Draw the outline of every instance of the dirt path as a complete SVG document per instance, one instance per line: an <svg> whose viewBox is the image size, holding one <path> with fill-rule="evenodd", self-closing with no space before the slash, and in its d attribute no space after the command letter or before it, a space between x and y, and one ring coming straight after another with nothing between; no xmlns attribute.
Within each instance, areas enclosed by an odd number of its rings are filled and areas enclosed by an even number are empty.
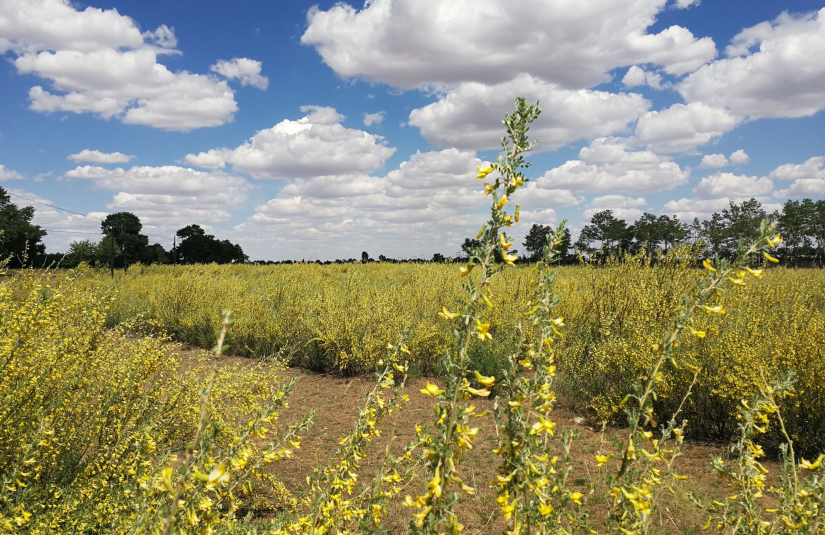
<svg viewBox="0 0 825 535"><path fill-rule="evenodd" d="M352 429L366 394L375 385L370 377L347 378L328 374L317 374L302 369L290 368L283 371L287 378L299 380L289 399L289 406L279 417L279 425L285 426L298 421L313 409L317 409L313 426L301 439L301 447L292 458L275 467L278 479L299 496L305 488L306 478L313 466L322 466L330 460L340 440ZM662 513L657 521L659 533L693 533L706 522L706 517L685 495L689 491L719 497L727 490L710 468L711 455L725 452L725 445L690 442L683 449L684 456L677 461L678 472L689 476L675 496L664 492ZM494 490L487 484L496 474L497 460L492 451L496 444L493 417L489 416L473 421L480 429L475 448L466 455L460 467L463 479L478 490L475 497L463 496L459 511L467 534L502 532L504 527L498 517ZM574 470L570 480L573 489L587 494L596 463L594 457L597 451L615 451L610 442L611 436L622 437L623 430L610 428L604 433L588 424L583 416L562 406L552 413L558 429L577 429L580 435L572 450ZM381 424L382 436L372 444L371 451L380 457L392 436L398 452L408 442L415 438L415 426L419 424L433 424L433 398L419 393L426 383L426 378L411 378L406 389L410 399L402 411L397 411ZM388 521L398 529L405 530L412 511L399 505L390 509ZM248 358L221 357L223 365L244 367L253 363ZM366 482L377 467L376 461L367 460L361 470L360 481ZM418 477L402 494L416 495L423 485L423 477ZM474 399L478 414L493 407L494 400ZM185 348L174 351L186 361L187 354L201 350ZM597 504L594 516L604 515L605 504ZM776 467L775 463L765 463L773 473Z"/></svg>

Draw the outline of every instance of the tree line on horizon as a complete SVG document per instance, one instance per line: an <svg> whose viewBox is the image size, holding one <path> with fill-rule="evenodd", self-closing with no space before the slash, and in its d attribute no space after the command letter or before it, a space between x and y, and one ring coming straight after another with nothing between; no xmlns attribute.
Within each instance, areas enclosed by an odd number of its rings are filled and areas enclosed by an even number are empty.
<svg viewBox="0 0 825 535"><path fill-rule="evenodd" d="M578 240L573 244L569 229L564 230L559 251L562 263L577 263L579 255L592 260L629 254L666 252L678 244L703 242L708 257L735 258L740 240L748 241L758 237L761 219L773 219L784 241L776 253L786 264L794 267L825 266L825 200L787 200L782 209L769 214L756 198L738 203L731 201L728 207L701 222L697 217L688 224L673 216L645 213L631 224L619 218L609 209L595 213L581 231ZM0 187L0 259L10 258L10 267L57 265L64 267L74 267L83 263L96 267L126 269L132 263L155 264L250 263L241 246L206 233L200 225L192 224L177 230L175 247L167 251L159 242L150 245L148 236L141 233L143 226L138 216L129 212L109 214L101 223L101 240L73 241L66 253L47 253L42 241L48 231L31 222L36 212L32 206L18 207L4 188ZM548 236L556 231L551 225L532 224L523 242L524 252L519 255L521 261L533 261L540 255ZM431 258L393 259L379 254L377 262L445 262L467 257L478 241L468 237L452 257L437 252ZM359 259L353 258L330 261L309 261L317 264L376 262L365 250ZM255 264L293 264L307 261L285 260L281 261L254 261Z"/></svg>

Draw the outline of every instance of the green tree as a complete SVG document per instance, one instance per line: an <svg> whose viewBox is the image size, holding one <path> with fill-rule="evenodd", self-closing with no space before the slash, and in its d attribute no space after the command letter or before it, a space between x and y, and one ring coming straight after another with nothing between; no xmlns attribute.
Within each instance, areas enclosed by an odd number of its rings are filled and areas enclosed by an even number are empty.
<svg viewBox="0 0 825 535"><path fill-rule="evenodd" d="M804 199L800 201L788 200L783 206L781 212L777 212L773 215L777 222L777 229L783 238L782 249L782 255L789 264L796 267L803 261L807 253L813 256L812 237L815 231L816 204L810 199Z"/></svg>
<svg viewBox="0 0 825 535"><path fill-rule="evenodd" d="M608 256L617 255L624 246L626 246L630 236L626 222L614 216L612 210L604 210L594 214L591 218L591 223L582 229L577 245L578 248L592 254L597 250L591 245L597 242L600 243L604 250L604 254Z"/></svg>
<svg viewBox="0 0 825 535"><path fill-rule="evenodd" d="M92 266L94 266L98 257L97 253L98 245L90 240L82 240L80 241L74 241L70 244L68 252L66 255L65 264L68 267L75 267L84 262Z"/></svg>
<svg viewBox="0 0 825 535"><path fill-rule="evenodd" d="M523 245L528 254L528 258L535 260L539 259L543 255L543 250L547 243L547 237L555 235L556 229L550 226L538 224L533 224L525 238ZM560 244L554 249L561 261L569 260L569 251L572 245L572 238L569 229L565 227Z"/></svg>
<svg viewBox="0 0 825 535"><path fill-rule="evenodd" d="M666 252L674 245L687 239L689 232L689 227L681 222L675 215L670 217L666 215L656 216L654 214L644 213L631 227L633 235L639 246L646 243L648 251L655 252L661 248Z"/></svg>
<svg viewBox="0 0 825 535"><path fill-rule="evenodd" d="M149 242L148 237L139 233L142 229L142 224L137 216L129 212L118 212L107 216L101 224L101 228L105 236L113 236L115 243L120 247L120 255L115 259L116 267L122 266L125 273L129 264L142 260Z"/></svg>
<svg viewBox="0 0 825 535"><path fill-rule="evenodd" d="M247 262L248 258L244 253L240 245L234 244L226 240L218 240L212 235L208 235L199 225L193 224L178 230L176 234L181 240L176 250L178 257L178 262L182 264L209 263L217 263L222 264Z"/></svg>
<svg viewBox="0 0 825 535"><path fill-rule="evenodd" d="M11 257L10 264L15 267L34 264L45 255L45 246L41 241L48 233L39 226L31 223L35 213L35 209L29 206L21 208L11 202L10 196L4 188L0 187L0 232L0 259L5 259Z"/></svg>
<svg viewBox="0 0 825 535"><path fill-rule="evenodd" d="M550 226L538 224L533 224L525 237L523 245L530 259L536 260L542 255L544 247L547 245L547 237L554 234L554 229Z"/></svg>
<svg viewBox="0 0 825 535"><path fill-rule="evenodd" d="M117 259L121 257L121 248L113 236L108 235L103 237L96 247L95 252L95 258L96 266L109 266L112 258Z"/></svg>
<svg viewBox="0 0 825 535"><path fill-rule="evenodd" d="M721 213L714 213L708 221L703 222L703 236L709 244L712 253L730 259L735 258L738 252L740 241L751 242L759 236L761 220L768 216L758 199L753 198L738 204L731 200L728 208L723 209Z"/></svg>

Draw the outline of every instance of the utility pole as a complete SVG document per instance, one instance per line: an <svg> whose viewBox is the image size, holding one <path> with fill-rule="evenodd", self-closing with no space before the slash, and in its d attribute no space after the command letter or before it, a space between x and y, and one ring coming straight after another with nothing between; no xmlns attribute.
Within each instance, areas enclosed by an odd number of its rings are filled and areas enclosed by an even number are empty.
<svg viewBox="0 0 825 535"><path fill-rule="evenodd" d="M173 259L173 267L176 266L176 234L174 234L173 237L173 247L172 251Z"/></svg>
<svg viewBox="0 0 825 535"><path fill-rule="evenodd" d="M113 233L110 232L109 236L110 240L110 264L111 276L113 280L114 278L114 240Z"/></svg>

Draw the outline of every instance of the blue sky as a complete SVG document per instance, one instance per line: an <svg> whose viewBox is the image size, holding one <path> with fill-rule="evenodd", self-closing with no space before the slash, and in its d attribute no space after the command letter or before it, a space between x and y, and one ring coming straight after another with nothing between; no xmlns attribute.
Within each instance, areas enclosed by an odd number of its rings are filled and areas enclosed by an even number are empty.
<svg viewBox="0 0 825 535"><path fill-rule="evenodd" d="M139 214L151 239L168 245L175 230L193 222L240 244L255 259L360 257L360 251L404 257L454 253L464 237L474 235L484 219L486 201L474 176L475 166L495 158L501 118L517 95L541 101L544 112L532 131L542 144L532 157L531 186L524 193L519 239L534 222L550 224L567 218L575 231L596 211L608 208L631 221L644 211L702 218L734 201L757 196L771 211L790 198L825 196L825 63L825 1L591 0L575 4L558 0L377 0L349 4L239 0L219 2L4 0L0 9L0 183L22 205L33 199L51 251L64 251L73 239L96 238L100 218L117 210ZM80 215L49 208L42 203L70 209Z"/></svg>

